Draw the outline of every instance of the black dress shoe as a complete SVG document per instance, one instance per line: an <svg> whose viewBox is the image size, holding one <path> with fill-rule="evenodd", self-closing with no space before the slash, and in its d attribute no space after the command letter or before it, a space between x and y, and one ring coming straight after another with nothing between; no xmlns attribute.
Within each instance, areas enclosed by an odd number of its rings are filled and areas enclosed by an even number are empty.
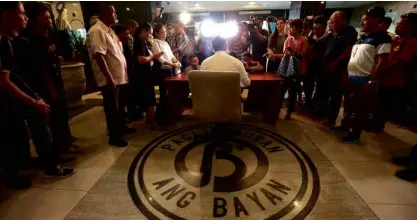
<svg viewBox="0 0 417 220"><path fill-rule="evenodd" d="M399 166L408 167L412 164L412 160L411 157L407 156L401 156L397 157L393 157L392 159L392 163Z"/></svg>
<svg viewBox="0 0 417 220"><path fill-rule="evenodd" d="M122 139L120 138L116 138L118 139L110 139L108 143L110 145L118 147L127 147L128 145L128 143Z"/></svg>
<svg viewBox="0 0 417 220"><path fill-rule="evenodd" d="M64 168L58 165L58 166L50 168L45 170L45 174L46 176L55 177L62 177L62 178L70 176L75 172L74 169L70 168Z"/></svg>
<svg viewBox="0 0 417 220"><path fill-rule="evenodd" d="M417 181L417 169L407 168L402 170L396 171L395 176L403 180L409 181L412 182Z"/></svg>

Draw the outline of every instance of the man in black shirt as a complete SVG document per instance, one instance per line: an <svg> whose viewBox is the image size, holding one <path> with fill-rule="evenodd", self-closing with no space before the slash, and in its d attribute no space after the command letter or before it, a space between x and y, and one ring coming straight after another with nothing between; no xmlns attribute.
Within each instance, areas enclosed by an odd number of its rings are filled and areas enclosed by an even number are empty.
<svg viewBox="0 0 417 220"><path fill-rule="evenodd" d="M30 180L23 178L18 174L20 153L17 144L22 141L21 138L26 136L25 131L16 128L13 122L20 122L24 119L29 127L36 149L41 161L46 174L52 176L67 176L73 174L73 169L62 169L58 164L57 157L52 150L50 133L45 121L50 111L50 106L43 101L27 84L24 79L20 76L23 70L21 60L26 52L27 45L27 41L18 37L18 33L26 27L28 19L25 14L24 8L22 2L4 2L2 5L1 18L2 30L0 44L0 93L1 108L0 117L0 139L3 152L1 154L4 158L0 159L6 172L6 180L9 186L16 188L25 188L30 186Z"/></svg>
<svg viewBox="0 0 417 220"><path fill-rule="evenodd" d="M263 18L259 17L260 18L257 18L255 23L252 28L251 26L249 29L249 39L251 43L251 53L253 57L253 59L259 61L264 67L266 63L266 58L263 56L266 54L267 50L268 35L268 31L262 28L263 22Z"/></svg>
<svg viewBox="0 0 417 220"><path fill-rule="evenodd" d="M338 116L341 105L343 95L342 84L342 77L346 72L352 48L357 40L357 31L352 27L346 25L346 17L344 11L335 11L329 19L329 28L331 32L327 38L327 44L326 51L324 55L324 71L326 75L323 80L324 86L328 88L327 94L320 98L324 106L326 106L328 102L327 111L327 120L324 124L329 127L333 127Z"/></svg>
<svg viewBox="0 0 417 220"><path fill-rule="evenodd" d="M308 38L310 48L307 57L308 65L307 63L308 70L307 75L302 77L304 87L305 99L305 105L303 106L303 110L311 110L315 114L317 99L317 94L322 92L318 90L324 90L320 79L324 76L322 67L324 54L326 49L327 43L327 32L326 34L327 21L322 15L314 19L313 24L312 34L309 35ZM314 105L312 101L313 93L316 86L316 91L314 95Z"/></svg>
<svg viewBox="0 0 417 220"><path fill-rule="evenodd" d="M133 121L140 120L143 116L139 113L138 104L133 100L137 100L134 95L135 94L132 88L133 85L129 82L133 81L132 77L135 73L134 72L134 66L133 47L129 47L130 35L130 31L127 25L116 25L115 32L122 44L123 48L123 52L126 60L129 83L126 84L121 86L120 94L119 95L121 100L121 104L123 109L127 108L127 116L129 121Z"/></svg>
<svg viewBox="0 0 417 220"><path fill-rule="evenodd" d="M22 59L24 70L21 75L30 87L50 104L51 110L49 124L53 138L53 149L60 153L75 152L82 152L78 146L72 144L72 137L68 121L69 120L63 81L60 68L60 59L57 51L57 47L50 30L52 27L52 20L47 6L39 2L31 2L25 4L26 9L26 13L29 19L28 27L22 34L29 42L25 58ZM66 158L63 154L61 158L65 163L75 159L73 156L66 155Z"/></svg>

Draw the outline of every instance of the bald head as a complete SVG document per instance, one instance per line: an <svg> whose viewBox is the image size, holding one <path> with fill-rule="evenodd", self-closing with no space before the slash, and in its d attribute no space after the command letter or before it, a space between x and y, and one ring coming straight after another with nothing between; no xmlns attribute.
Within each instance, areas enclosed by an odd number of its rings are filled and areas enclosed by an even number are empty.
<svg viewBox="0 0 417 220"><path fill-rule="evenodd" d="M329 20L329 26L330 30L336 33L338 33L345 27L346 23L346 14L342 11L335 11L331 16Z"/></svg>

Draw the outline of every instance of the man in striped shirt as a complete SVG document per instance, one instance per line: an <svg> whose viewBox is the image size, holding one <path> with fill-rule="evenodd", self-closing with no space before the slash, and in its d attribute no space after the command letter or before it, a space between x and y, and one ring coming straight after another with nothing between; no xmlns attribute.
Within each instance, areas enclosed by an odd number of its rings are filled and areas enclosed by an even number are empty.
<svg viewBox="0 0 417 220"><path fill-rule="evenodd" d="M174 25L174 27L175 33L170 37L166 39L171 48L172 51L174 55L179 62L181 62L184 56L184 51L189 41L189 39L184 30L185 26L181 23L179 22Z"/></svg>

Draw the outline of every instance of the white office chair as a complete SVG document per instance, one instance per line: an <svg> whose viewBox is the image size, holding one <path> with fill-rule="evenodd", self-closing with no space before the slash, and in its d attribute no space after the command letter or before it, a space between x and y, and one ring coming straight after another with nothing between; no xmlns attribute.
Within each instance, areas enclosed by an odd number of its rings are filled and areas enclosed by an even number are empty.
<svg viewBox="0 0 417 220"><path fill-rule="evenodd" d="M195 71L191 71L188 76L189 84L192 96L193 110L193 115L200 120L211 122L231 122L240 121L242 117L241 92L240 81L240 75L236 72L201 71L197 70Z"/></svg>

